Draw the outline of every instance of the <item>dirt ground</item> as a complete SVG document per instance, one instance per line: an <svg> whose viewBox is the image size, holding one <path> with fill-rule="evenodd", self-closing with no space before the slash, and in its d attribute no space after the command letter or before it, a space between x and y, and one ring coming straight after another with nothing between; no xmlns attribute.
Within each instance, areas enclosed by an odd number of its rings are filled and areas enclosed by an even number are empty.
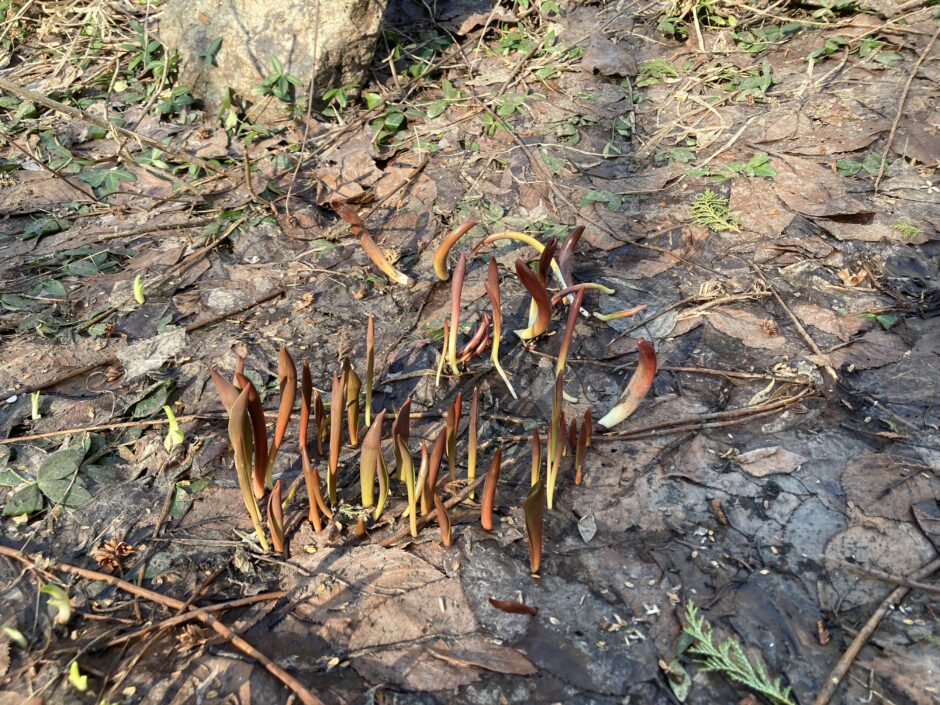
<svg viewBox="0 0 940 705"><path fill-rule="evenodd" d="M940 703L940 395L940 180L940 59L936 2L886 0L621 2L393 2L368 86L313 88L320 101L306 111L304 76L285 101L272 94L209 116L193 103L157 33L160 2L0 2L0 501L0 704L15 703L660 703ZM442 484L444 500L465 489L469 398L480 389L478 474L503 447L493 532L480 528L479 496L452 506L453 546L445 548L436 524L402 538L405 487L393 478L386 513L359 535L359 449L343 448L337 508L323 532L309 526L303 487L286 503L287 556L259 549L235 476L225 414L208 370L231 376L239 354L269 413L278 410L278 349L310 363L314 385L329 401L331 377L346 357L364 380L368 314L375 319L375 410L395 411L412 397L411 455L436 438L449 405L463 393L456 482ZM566 306L558 305L546 335L522 343L529 300L512 267L539 254L516 240L475 247L486 235L509 231L562 240L577 224L586 227L573 259L573 281L602 283L614 293L587 290L564 376L567 419L614 407L637 364L637 338L653 342L659 363L652 389L636 413L608 433L597 427L577 486L570 459L563 460L553 509L545 513L541 569L532 577L523 502L530 486L530 433L547 435ZM519 399L511 396L485 353L435 382L452 287L434 276L433 257L444 234L471 218L479 223L451 251L469 256L461 303L461 342L491 306L483 287L491 254L499 264L503 322L500 358ZM376 269L330 203L349 202L413 287L398 286ZM727 649L703 664L686 613L691 600ZM294 420L273 472L288 487L303 477ZM263 128L251 116L266 101L282 106L285 119ZM169 445L165 404L176 413L184 441ZM537 615L502 612L490 599L530 604ZM605 321L593 316L640 306L634 315ZM780 679L776 697L753 687ZM264 661L296 680L285 686Z"/></svg>

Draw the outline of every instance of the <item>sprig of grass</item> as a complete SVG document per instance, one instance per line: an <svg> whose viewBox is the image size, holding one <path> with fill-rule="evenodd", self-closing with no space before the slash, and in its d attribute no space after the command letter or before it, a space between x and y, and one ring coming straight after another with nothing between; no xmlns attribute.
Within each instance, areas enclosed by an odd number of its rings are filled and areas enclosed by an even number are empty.
<svg viewBox="0 0 940 705"><path fill-rule="evenodd" d="M775 705L793 705L790 695L791 687L783 687L781 678L770 679L760 659L750 660L739 642L730 638L716 645L713 636L712 628L703 615L699 616L698 609L690 599L686 604L684 634L691 638L692 644L686 650L702 663L706 671L719 673L759 694Z"/></svg>
<svg viewBox="0 0 940 705"><path fill-rule="evenodd" d="M740 221L730 210L727 199L717 194L710 189L707 190L695 198L690 207L690 214L694 223L711 229L717 232L731 231L740 233Z"/></svg>

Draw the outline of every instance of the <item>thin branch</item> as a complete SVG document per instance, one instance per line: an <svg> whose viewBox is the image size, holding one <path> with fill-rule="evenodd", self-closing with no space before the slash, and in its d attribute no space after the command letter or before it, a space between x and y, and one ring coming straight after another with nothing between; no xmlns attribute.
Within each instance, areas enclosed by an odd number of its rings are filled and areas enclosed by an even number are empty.
<svg viewBox="0 0 940 705"><path fill-rule="evenodd" d="M297 696L304 705L323 705L323 701L307 689L295 678L281 668L268 657L204 609L191 609L190 612L196 619L210 627L240 651L259 662L267 671ZM106 573L86 569L66 563L49 560L49 567L59 572L71 574L88 580L101 581L128 593L172 609L184 607L186 603L139 586ZM0 546L0 555L16 560L30 567L35 567L34 561L16 549Z"/></svg>

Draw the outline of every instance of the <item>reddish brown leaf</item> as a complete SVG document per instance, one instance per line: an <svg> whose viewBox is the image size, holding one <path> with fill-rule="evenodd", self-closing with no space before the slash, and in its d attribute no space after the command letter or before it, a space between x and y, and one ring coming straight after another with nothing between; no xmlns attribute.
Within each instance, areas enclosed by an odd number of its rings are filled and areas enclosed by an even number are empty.
<svg viewBox="0 0 940 705"><path fill-rule="evenodd" d="M537 574L539 570L542 552L543 526L544 512L546 501L546 495L544 486L540 481L531 487L527 497L523 504L524 515L529 544L530 570L532 574Z"/></svg>
<svg viewBox="0 0 940 705"><path fill-rule="evenodd" d="M277 480L274 484L273 488L268 500L268 507L267 516L273 547L276 552L283 554L285 549L285 543L282 504L282 488L281 481Z"/></svg>
<svg viewBox="0 0 940 705"><path fill-rule="evenodd" d="M376 470L381 452L381 434L385 411L383 410L376 417L364 437L360 453L360 475L361 499L363 507L372 507L374 503L374 484Z"/></svg>
<svg viewBox="0 0 940 705"><path fill-rule="evenodd" d="M449 408L446 418L447 439L447 443L446 447L450 480L452 483L456 478L456 452L457 434L460 420L462 405L462 392L459 392Z"/></svg>
<svg viewBox="0 0 940 705"><path fill-rule="evenodd" d="M582 481L582 474L583 462L587 447L589 447L591 442L592 426L592 407L588 407L583 417L580 434L578 435L575 453L575 484L580 485Z"/></svg>
<svg viewBox="0 0 940 705"><path fill-rule="evenodd" d="M543 285L547 286L548 276L551 264L557 245L557 238L551 237L545 244L538 261L537 274Z"/></svg>
<svg viewBox="0 0 940 705"><path fill-rule="evenodd" d="M328 493L330 504L335 506L338 500L336 492L337 486L339 456L341 451L344 396L344 384L345 380L341 380L334 371L332 378L332 386L329 415L330 423L329 456L327 482Z"/></svg>
<svg viewBox="0 0 940 705"><path fill-rule="evenodd" d="M504 600L493 598L489 598L489 603L495 608L501 611L512 614L524 614L534 616L538 615L538 608L520 602L509 600Z"/></svg>
<svg viewBox="0 0 940 705"><path fill-rule="evenodd" d="M584 231L584 226L577 226L567 235L558 251L557 262L563 278L565 287L572 285L572 276L574 253L578 243Z"/></svg>
<svg viewBox="0 0 940 705"><path fill-rule="evenodd" d="M251 381L240 373L236 373L236 378L240 387L248 390L248 412L251 424L254 448L254 460L252 484L254 496L258 499L262 499L265 491L265 478L267 465L268 451L266 431L266 423L262 403L256 389Z"/></svg>
<svg viewBox="0 0 940 705"><path fill-rule="evenodd" d="M401 285L409 288L414 284L413 280L403 273L399 271L390 263L385 254L372 238L361 219L352 207L347 204L335 202L331 205L339 216L345 221L351 224L353 233L360 238L360 244L363 250L376 267L391 280Z"/></svg>
<svg viewBox="0 0 940 705"><path fill-rule="evenodd" d="M344 362L344 373L346 381L345 390L345 406L347 421L347 430L350 446L355 447L358 445L359 425L359 394L361 386L361 381L351 364L348 358Z"/></svg>
<svg viewBox="0 0 940 705"><path fill-rule="evenodd" d="M584 297L584 290L580 289L576 294L573 302L569 307L568 317L565 330L562 339L555 371L556 376L563 375L564 368L569 350L578 316Z"/></svg>
<svg viewBox="0 0 940 705"><path fill-rule="evenodd" d="M619 403L606 414L597 424L606 429L612 428L626 419L636 410L651 388L656 371L657 363L654 347L646 340L638 339L639 361L636 369Z"/></svg>
<svg viewBox="0 0 940 705"><path fill-rule="evenodd" d="M410 429L411 397L408 397L399 410L392 425L392 441L395 454L396 468L396 475L400 481L404 481L403 459L398 446L397 439L401 437L406 447L410 436Z"/></svg>
<svg viewBox="0 0 940 705"><path fill-rule="evenodd" d="M489 315L485 312L481 315L481 319L471 337L458 354L458 360L461 362L466 362L481 353L485 346L485 340L487 336L489 328Z"/></svg>
<svg viewBox="0 0 940 705"><path fill-rule="evenodd" d="M436 492L433 497L436 512L436 516L440 529L442 538L442 542L445 547L450 547L452 543L452 530L450 518L447 509Z"/></svg>
<svg viewBox="0 0 940 705"><path fill-rule="evenodd" d="M545 286L521 259L516 259L515 266L517 275L523 285L530 294L535 302L537 309L535 322L529 328L515 331L520 338L525 340L535 338L547 330L551 317L551 301Z"/></svg>
<svg viewBox="0 0 940 705"><path fill-rule="evenodd" d="M486 531L491 531L493 527L492 514L494 505L496 488L501 467L501 460L503 449L500 445L496 450L491 462L484 482L481 503L481 525Z"/></svg>
<svg viewBox="0 0 940 705"><path fill-rule="evenodd" d="M443 459L446 447L447 437L446 427L441 429L432 447L429 460L428 474L426 486L425 495L429 498L436 489L438 473ZM427 511L430 511L430 500L429 502Z"/></svg>
<svg viewBox="0 0 940 705"><path fill-rule="evenodd" d="M322 531L321 505L324 505L318 474L310 460L308 446L308 433L312 402L312 381L309 363L304 361L302 370L301 389L301 402L299 428L299 445L302 468L309 507L308 512L308 520L317 532Z"/></svg>
<svg viewBox="0 0 940 705"><path fill-rule="evenodd" d="M210 368L210 374L222 402L223 406L227 412L230 412L239 395L238 389L231 383L220 375L214 368Z"/></svg>
<svg viewBox="0 0 940 705"><path fill-rule="evenodd" d="M275 460L287 429L292 411L296 393L297 379L296 366L286 347L282 347L279 352L278 367L278 378L280 394L278 412L274 433L268 452L265 473L265 485L270 486Z"/></svg>

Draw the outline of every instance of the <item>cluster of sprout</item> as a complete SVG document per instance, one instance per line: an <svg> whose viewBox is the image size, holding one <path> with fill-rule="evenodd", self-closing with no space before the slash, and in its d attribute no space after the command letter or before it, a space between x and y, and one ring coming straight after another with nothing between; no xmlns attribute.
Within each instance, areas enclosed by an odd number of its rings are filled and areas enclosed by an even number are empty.
<svg viewBox="0 0 940 705"><path fill-rule="evenodd" d="M373 387L375 379L375 329L370 315L366 335L364 384L348 356L333 373L329 400L325 403L313 386L309 364L304 361L300 378L300 417L297 438L309 507L307 519L318 533L343 505L338 494L341 452L345 446L358 450L360 493L355 526L360 535L383 516L395 482L404 488L406 507L400 518L408 521L411 536L418 537L419 516L436 516L444 546L450 546L453 540L450 516L441 495L441 468L446 457L449 486L458 481L457 437L464 404L461 392L448 407L434 439L421 441L416 464L411 444L411 398L395 412L383 409L373 416ZM539 428L532 430L530 490L522 504L529 541L531 571L536 574L541 563L543 510L552 508L564 457L571 457L575 485L583 481L585 456L595 430L590 406L579 419L566 420L564 378L569 349L587 289L614 293L598 283L572 283L573 255L584 228L575 228L559 247L554 237L543 243L523 233L506 232L488 236L469 252L471 257L496 240L514 239L531 246L540 254L535 268L516 258L515 276L530 297L527 327L514 331L520 340L533 340L548 332L554 308L567 301L567 319L555 368L551 415L546 431L544 462ZM213 369L212 377L229 417L228 430L241 492L259 544L265 550L285 551L284 510L299 485L284 493L280 480L273 481L273 467L291 420L298 387L297 367L286 347L281 349L278 361L279 407L270 440L259 393L244 372L244 360L239 357L231 382ZM499 360L502 325L499 271L495 257L489 257L485 287L490 305L461 344L459 333L462 291L468 264L467 255L461 252L451 275L446 267L449 250L477 224L468 221L447 235L434 254L434 271L441 281L451 280L450 316L443 322L443 343L437 371L437 385L445 366L457 377L465 365L491 349L490 361L514 399L517 394ZM656 355L648 342L639 339L639 363L619 403L597 422L601 429L610 429L631 415L649 391L656 368ZM394 268L372 239L355 210L347 204L333 204L338 214L351 224L367 254L380 269L398 283L409 287L413 281ZM490 459L480 499L480 524L485 531L493 530L493 511L504 448L497 444ZM464 463L467 485L475 484L479 447L480 389L472 388ZM558 281L558 290L551 294L547 285L550 273ZM383 445L392 447L394 468L387 461ZM473 501L472 486L466 498Z"/></svg>

